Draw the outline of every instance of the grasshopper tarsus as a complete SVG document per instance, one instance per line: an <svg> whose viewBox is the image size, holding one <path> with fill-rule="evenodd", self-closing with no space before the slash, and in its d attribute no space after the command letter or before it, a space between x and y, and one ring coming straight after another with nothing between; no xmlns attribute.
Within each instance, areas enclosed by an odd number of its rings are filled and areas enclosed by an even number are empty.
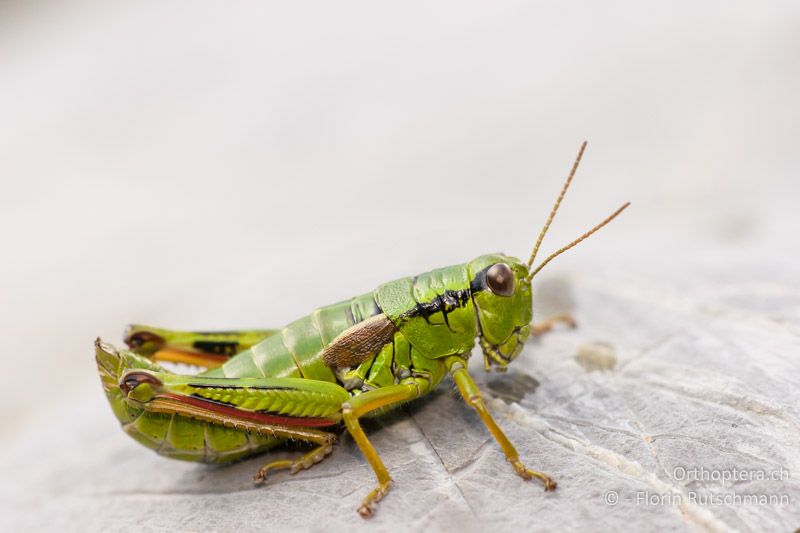
<svg viewBox="0 0 800 533"><path fill-rule="evenodd" d="M328 442L324 443L298 458L293 460L280 460L271 462L261 467L254 476L254 483L258 485L263 484L266 480L270 471L284 469L289 471L289 474L293 475L303 470L308 469L325 459L333 451L333 442L336 440L332 437Z"/></svg>
<svg viewBox="0 0 800 533"><path fill-rule="evenodd" d="M531 480L534 478L539 479L543 484L545 492L551 492L556 490L557 486L557 482L549 476L543 473L529 468L524 465L518 457L510 461L514 469L519 476L526 480Z"/></svg>
<svg viewBox="0 0 800 533"><path fill-rule="evenodd" d="M387 481L379 483L367 496L359 507L357 511L362 518L371 518L374 514L378 503L388 492L391 487L392 481L391 479Z"/></svg>

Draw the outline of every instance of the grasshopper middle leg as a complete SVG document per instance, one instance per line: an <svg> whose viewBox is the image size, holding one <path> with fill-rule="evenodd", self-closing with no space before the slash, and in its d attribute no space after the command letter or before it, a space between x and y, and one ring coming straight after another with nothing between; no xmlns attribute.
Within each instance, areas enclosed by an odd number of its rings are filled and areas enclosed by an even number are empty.
<svg viewBox="0 0 800 533"><path fill-rule="evenodd" d="M420 394L420 388L428 383L421 383L425 378L409 378L402 383L366 392L354 397L342 406L342 414L346 427L372 468L378 480L378 484L366 497L358 509L359 514L365 518L372 516L378 503L389 490L391 483L391 476L371 443L366 436L358 421L360 417L376 410L417 398Z"/></svg>

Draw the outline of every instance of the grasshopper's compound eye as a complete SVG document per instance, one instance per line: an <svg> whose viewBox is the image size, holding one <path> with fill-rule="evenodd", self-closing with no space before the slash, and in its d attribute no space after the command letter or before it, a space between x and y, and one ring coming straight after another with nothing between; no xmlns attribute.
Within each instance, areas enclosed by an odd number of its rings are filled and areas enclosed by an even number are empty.
<svg viewBox="0 0 800 533"><path fill-rule="evenodd" d="M509 297L514 294L516 283L513 271L506 263L497 263L488 269L486 276L487 285L491 292L499 296Z"/></svg>
<svg viewBox="0 0 800 533"><path fill-rule="evenodd" d="M154 388L160 387L162 384L157 378L147 373L134 371L127 374L122 378L119 384L119 387L122 392L128 396L139 387L144 384L149 385L148 389L152 390Z"/></svg>

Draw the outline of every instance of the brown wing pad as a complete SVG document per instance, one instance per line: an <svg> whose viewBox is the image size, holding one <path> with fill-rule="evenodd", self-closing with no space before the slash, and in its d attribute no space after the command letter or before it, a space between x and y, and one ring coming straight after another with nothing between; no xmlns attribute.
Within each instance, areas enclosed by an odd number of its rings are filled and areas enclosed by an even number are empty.
<svg viewBox="0 0 800 533"><path fill-rule="evenodd" d="M361 322L347 329L331 342L323 351L322 357L326 365L336 368L356 366L365 360L378 354L387 343L391 342L398 329L385 314L380 314Z"/></svg>

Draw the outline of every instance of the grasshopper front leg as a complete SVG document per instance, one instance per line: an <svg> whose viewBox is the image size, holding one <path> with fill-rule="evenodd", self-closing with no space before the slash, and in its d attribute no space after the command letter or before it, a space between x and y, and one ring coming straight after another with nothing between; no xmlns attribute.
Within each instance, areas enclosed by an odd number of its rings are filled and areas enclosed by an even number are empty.
<svg viewBox="0 0 800 533"><path fill-rule="evenodd" d="M500 445L504 453L518 475L527 480L534 478L541 480L546 491L551 491L556 489L557 484L551 477L541 472L527 468L520 460L518 452L488 411L480 390L466 370L465 361L457 356L446 359L449 371L464 401L476 411L494 437Z"/></svg>

